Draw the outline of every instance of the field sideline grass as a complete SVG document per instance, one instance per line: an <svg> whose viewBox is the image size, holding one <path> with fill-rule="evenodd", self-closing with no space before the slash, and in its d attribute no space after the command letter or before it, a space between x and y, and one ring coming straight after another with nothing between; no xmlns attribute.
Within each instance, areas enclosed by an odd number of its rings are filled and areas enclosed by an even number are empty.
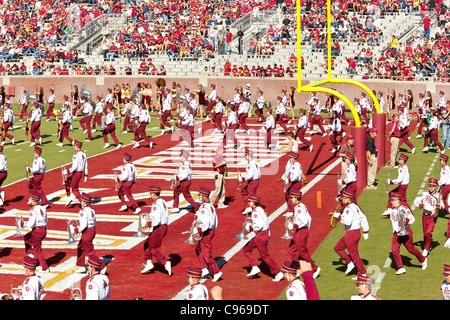
<svg viewBox="0 0 450 320"><path fill-rule="evenodd" d="M397 177L397 169L384 166L378 173L376 179L378 186L376 190L364 190L358 199L358 203L366 215L370 226L369 239L365 240L361 237L359 245L359 252L367 270L367 275L374 277L374 290L379 298L386 300L442 300L441 286L443 279L443 263L450 263L449 249L444 247L448 218L448 212L440 211L432 239L432 250L428 257L428 270L422 271L420 262L402 246L400 250L406 271L404 275L395 275L396 269L393 257L389 263L392 229L389 218L381 215L385 211L388 198L386 192L386 181L388 172L393 180ZM356 268L348 275L343 274L347 266L334 251L334 246L344 233L344 227L340 222L337 227L331 231L312 256L316 264L322 268L320 276L315 280L322 300L349 300L351 296L357 294L355 283L352 279L356 274ZM407 198L416 219L412 226L414 243L421 253L423 250L422 211L418 208L413 208L413 201L421 189L422 182L426 179L431 165L435 159L435 164L429 174L438 179L441 167L439 160L439 151L433 151L423 154L423 139L415 139L416 129L411 135L411 141L416 147L415 155L411 155L411 150L404 144L400 147L400 151L408 155L409 159L407 163L410 173L410 181L407 193ZM285 299L284 291L277 299ZM334 200L335 195L328 195ZM315 208L308 208L312 213ZM396 186L390 186L391 190ZM429 188L426 183L425 189Z"/></svg>

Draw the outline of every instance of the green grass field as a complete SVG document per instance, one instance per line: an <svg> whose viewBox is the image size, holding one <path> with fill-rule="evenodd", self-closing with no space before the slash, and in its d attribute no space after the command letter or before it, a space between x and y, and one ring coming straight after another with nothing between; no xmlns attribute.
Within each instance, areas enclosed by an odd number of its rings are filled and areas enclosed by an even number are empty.
<svg viewBox="0 0 450 320"><path fill-rule="evenodd" d="M367 270L367 274L375 279L374 284L374 290L379 298L386 300L442 300L441 286L443 279L443 263L450 263L450 250L444 247L448 218L448 212L440 211L433 235L432 250L428 257L428 270L422 271L420 262L402 246L400 252L407 272L402 275L395 275L396 267L393 259L389 260L392 235L392 228L389 218L381 215L385 211L388 198L386 192L387 185L386 181L388 172L393 180L397 177L397 169L387 166L378 171L377 178L378 188L374 190L364 190L358 199L358 203L368 218L370 228L369 239L365 240L361 237L359 245L359 252ZM328 300L349 300L351 296L357 294L355 283L352 279L356 274L356 268L349 275L345 275L346 265L335 252L333 248L336 243L344 234L344 226L340 223L319 246L312 256L316 264L322 268L321 274L316 280L321 299ZM431 176L439 178L441 166L439 162L439 152L433 151L422 153L423 145L423 139L415 139L416 131L411 134L411 141L416 147L416 153L412 156L410 149L404 145L400 147L400 151L410 156L407 164L410 171L410 181L407 193L408 203L412 206L416 221L412 226L414 243L423 252L422 214L421 209L413 207L413 201L424 185L427 190L428 184L421 184ZM278 299L285 299L284 292ZM434 167L429 169L434 161ZM390 186L391 190L396 186Z"/></svg>

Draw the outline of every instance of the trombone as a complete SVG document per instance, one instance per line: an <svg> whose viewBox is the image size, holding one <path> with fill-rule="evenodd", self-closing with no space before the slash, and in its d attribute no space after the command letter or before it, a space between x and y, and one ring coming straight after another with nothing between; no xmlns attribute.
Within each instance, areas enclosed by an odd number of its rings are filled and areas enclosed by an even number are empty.
<svg viewBox="0 0 450 320"><path fill-rule="evenodd" d="M248 234L247 227L246 229L247 224L251 224L252 222L252 218L249 216L247 216L243 224L243 228L240 234L236 235L236 237L240 240L248 240Z"/></svg>
<svg viewBox="0 0 450 320"><path fill-rule="evenodd" d="M202 235L196 232L196 231L200 224L200 221L196 219L192 222L192 223L191 227L189 231L182 232L182 234L186 234L188 233L190 234L189 238L185 241L185 243L190 244L195 244L196 242L194 241L197 241L201 239L202 237Z"/></svg>

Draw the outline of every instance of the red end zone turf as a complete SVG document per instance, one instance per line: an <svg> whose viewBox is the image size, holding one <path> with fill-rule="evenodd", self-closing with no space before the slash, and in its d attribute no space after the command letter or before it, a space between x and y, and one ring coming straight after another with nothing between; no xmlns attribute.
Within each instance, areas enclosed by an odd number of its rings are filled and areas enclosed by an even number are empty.
<svg viewBox="0 0 450 320"><path fill-rule="evenodd" d="M154 138L154 149L142 147L134 150L130 146L88 158L89 180L80 183L81 190L91 193L95 197L93 207L97 216L97 236L94 243L97 255L107 259L107 273L111 283L111 300L128 300L140 297L147 299L184 299L182 290L187 287L186 266L199 266L195 253L195 245L186 244L189 235L181 232L188 231L194 218L194 214L182 212L170 215L171 221L160 251L172 261L172 276L168 276L162 265L155 263L154 272L142 275L144 237L136 237L138 216L130 210L124 213L118 211L121 205L114 189L113 171L122 165L123 152L131 153L139 173L137 181L132 190L143 212L148 212L151 203L148 192L149 184L158 184L162 186L164 199L170 204L173 199L169 181L179 162L178 137L167 134ZM247 279L247 263L241 248L245 242L237 239L236 235L242 231L244 217L241 213L244 205L238 190L235 175L238 166L241 172L245 171L244 150L227 149L225 156L230 162L230 176L226 181L228 209L216 209L219 221L218 228L213 243L213 253L223 273L222 279L215 283L209 279L204 283L208 289L219 284L224 290L224 299L276 299L288 284L285 280L275 283L267 267L262 263L259 278ZM43 184L44 190L52 203L48 210L49 220L47 237L43 243L43 251L51 270L50 274L38 272L45 281L45 300L70 299L71 286L84 288L88 276L75 273L76 244L68 244L67 219L76 218L79 210L78 205L65 206L60 168L46 172ZM336 173L340 172L339 158L329 151L329 137L312 136L313 152L301 149L299 159L308 182L303 187L305 193L303 199L313 219L308 245L313 258L315 249L329 232L329 213L335 209L337 188ZM2 266L0 277L0 293L9 293L11 286L19 286L25 278L21 264L24 253L23 236L16 237L14 217L16 212L23 214L28 213L28 180L22 180L5 188L7 203L1 210L0 225L3 231L0 259ZM290 259L287 250L290 240L281 239L285 232L285 218L281 215L287 210L278 210L284 203L283 183L277 181L283 173L289 156L285 155L278 158L274 150L268 155L265 150L256 153L256 158L272 160L263 170L258 192L269 218L272 213L277 215L270 227L269 253L280 266L283 259ZM202 122L203 140L194 140L199 146L192 150L193 178L190 190L195 199L200 185L215 189L210 160L214 150L221 140L221 135L212 135L210 122ZM258 134L240 136L250 148L264 145ZM317 209L317 191L322 192L322 208ZM259 128L255 119L248 119L255 129ZM274 138L282 142L286 140L284 134ZM195 159L202 152L202 163ZM255 257L259 258L259 254L255 251Z"/></svg>

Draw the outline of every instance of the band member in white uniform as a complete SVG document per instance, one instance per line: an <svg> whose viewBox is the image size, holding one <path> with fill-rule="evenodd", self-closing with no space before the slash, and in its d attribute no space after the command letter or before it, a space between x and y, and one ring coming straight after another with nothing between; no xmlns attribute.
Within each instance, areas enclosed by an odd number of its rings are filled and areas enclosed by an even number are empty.
<svg viewBox="0 0 450 320"><path fill-rule="evenodd" d="M295 126L296 133L295 136L297 138L308 148L311 153L313 149L313 144L311 144L311 142L305 138L305 134L307 129L309 125L308 118L306 115L306 110L304 109L300 109L300 113L298 121Z"/></svg>
<svg viewBox="0 0 450 320"><path fill-rule="evenodd" d="M245 97L242 95L240 97L240 103L238 109L238 121L240 126L244 129L244 133L250 133L250 127L246 124L246 120L248 117L250 109L250 103L247 101L245 101Z"/></svg>
<svg viewBox="0 0 450 320"><path fill-rule="evenodd" d="M218 218L214 207L210 202L210 198L211 190L202 186L199 189L199 196L202 202L196 213L196 227L193 232L199 239L196 246L195 252L199 261L199 263L202 269L202 277L207 277L210 273L213 277L212 281L215 282L219 280L222 275L222 273L212 255L212 242L216 232L218 224Z"/></svg>
<svg viewBox="0 0 450 320"><path fill-rule="evenodd" d="M351 297L351 300L381 300L371 292L372 288L373 279L370 277L363 275L358 275L356 282L356 286L358 291L358 295L354 296Z"/></svg>
<svg viewBox="0 0 450 320"><path fill-rule="evenodd" d="M138 121L139 125L136 129L134 133L134 144L133 148L138 148L139 146L139 138L141 138L148 143L148 148L153 148L153 142L151 138L147 136L146 131L146 127L150 122L151 120L150 115L144 104L142 103L139 108L139 112Z"/></svg>
<svg viewBox="0 0 450 320"><path fill-rule="evenodd" d="M21 228L31 229L31 231L24 235L25 251L25 255L32 255L38 260L39 264L42 268L42 271L49 272L51 271L45 259L44 255L42 251L42 241L46 238L47 232L48 221L46 207L39 205L40 197L41 196L38 192L31 191L30 195L32 207L29 211L29 217L26 223L21 219Z"/></svg>
<svg viewBox="0 0 450 320"><path fill-rule="evenodd" d="M55 106L56 101L56 97L54 93L54 89L50 89L50 94L47 99L48 107L47 113L46 116L46 121L50 121L50 117L56 117L56 115L54 111L53 110Z"/></svg>
<svg viewBox="0 0 450 320"><path fill-rule="evenodd" d="M64 172L67 177L65 187L68 199L67 198L66 206L70 205L73 200L77 199L81 204L81 194L79 190L79 184L82 178L84 179L84 182L86 182L88 175L88 167L87 158L84 152L81 150L83 143L79 141L74 141L73 143L74 147L75 153L72 159L72 166L69 170L64 169ZM69 193L72 192L72 195Z"/></svg>
<svg viewBox="0 0 450 320"><path fill-rule="evenodd" d="M190 155L189 151L186 150L182 150L180 155L181 157L181 163L176 173L176 177L177 183L176 187L174 189L174 196L172 213L175 213L179 212L179 195L182 193L185 199L192 206L195 212L198 210L199 206L194 200L191 195L189 188L191 184L192 172L191 165L188 160Z"/></svg>
<svg viewBox="0 0 450 320"><path fill-rule="evenodd" d="M234 144L234 149L236 149L240 148L240 143L237 139L235 133L235 132L239 126L236 112L235 111L235 106L229 103L228 104L227 106L228 110L228 114L227 123L226 121L227 128L225 132L223 140L223 144L226 145L228 140L232 140Z"/></svg>
<svg viewBox="0 0 450 320"><path fill-rule="evenodd" d="M261 171L259 166L257 162L253 158L253 152L247 148L245 151L245 158L247 161L246 172L241 176L242 182L247 182L246 186L241 190L241 196L246 207L243 212L243 214L247 214L249 210L248 204L249 194L257 195L257 191L261 177Z"/></svg>
<svg viewBox="0 0 450 320"><path fill-rule="evenodd" d="M102 98L101 96L97 96L96 100L97 100L93 113L94 117L92 123L92 129L91 127L92 132L96 132L96 126L102 127L102 116L105 111L105 104L103 103Z"/></svg>
<svg viewBox="0 0 450 320"><path fill-rule="evenodd" d="M35 259L27 255L23 258L23 262L24 270L26 277L20 288L19 295L17 296L17 292L12 292L11 296L13 300L41 300L44 289L44 282L41 277L37 276L35 272L39 262Z"/></svg>
<svg viewBox="0 0 450 320"><path fill-rule="evenodd" d="M186 275L187 273L188 280L190 287L186 294L185 300L209 300L209 294L207 288L200 282L202 275L202 270L199 268L188 266Z"/></svg>
<svg viewBox="0 0 450 320"><path fill-rule="evenodd" d="M14 124L14 114L11 108L11 107L10 103L5 103L4 108L4 113L2 119L2 123L3 129L1 135L1 145L5 145L5 137L11 140L12 145L14 145L14 136L9 133L8 132L9 128Z"/></svg>
<svg viewBox="0 0 450 320"><path fill-rule="evenodd" d="M168 227L168 208L165 200L160 197L161 187L152 185L149 188L150 195L153 201L150 211L149 217L146 221L146 224L150 231L150 232L144 244L144 258L146 261L145 268L140 272L143 274L150 272L154 267L152 259L155 258L159 263L163 264L165 269L169 275L172 275L171 268L171 263L159 250L161 247L162 242L167 233Z"/></svg>
<svg viewBox="0 0 450 320"><path fill-rule="evenodd" d="M248 277L252 277L256 275L260 272L257 261L254 257L252 253L254 249L257 249L263 261L266 263L274 277L273 281L277 282L283 279L283 274L280 268L269 254L268 247L270 236L270 230L267 215L260 203L260 199L257 195L250 194L248 198L248 205L251 210L251 221L248 221L245 225L246 232L255 232L255 236L244 246L243 251L248 263L248 265L251 269L247 276Z"/></svg>
<svg viewBox="0 0 450 320"><path fill-rule="evenodd" d="M224 128L223 127L222 123L223 121L223 117L225 112L225 108L220 97L218 95L216 98L213 115L212 120L213 125L215 128L214 133L219 132L223 133Z"/></svg>
<svg viewBox="0 0 450 320"><path fill-rule="evenodd" d="M300 267L300 266L297 260L288 261L284 260L282 263L281 272L282 270L286 280L290 283L286 289L286 296L287 300L307 300L306 294L305 287L304 283L298 279L297 275L297 271Z"/></svg>
<svg viewBox="0 0 450 320"><path fill-rule="evenodd" d="M122 166L120 174L117 177L117 181L122 183L121 184L118 191L118 196L122 205L119 211L123 212L129 210L125 200L125 194L127 198L131 203L131 209L137 214L141 212L141 210L138 204L134 198L132 194L131 188L135 183L137 178L137 174L136 169L134 165L131 161L133 157L128 153L123 153L123 161L124 165Z"/></svg>
<svg viewBox="0 0 450 320"><path fill-rule="evenodd" d="M104 264L102 260L97 255L91 254L88 259L87 266L88 264L88 272L90 276L86 283L86 300L108 300L110 296L111 292L110 283L108 277L104 274L100 273Z"/></svg>
<svg viewBox="0 0 450 320"><path fill-rule="evenodd" d="M255 113L259 118L258 122L265 122L266 120L265 116L264 118L264 113L265 99L263 95L263 91L262 90L258 90L259 97L258 98L255 103L257 108L256 107Z"/></svg>
<svg viewBox="0 0 450 320"><path fill-rule="evenodd" d="M448 264L444 264L444 270L443 274L445 278L445 279L442 284L441 287L443 298L443 300L450 300L450 265Z"/></svg>
<svg viewBox="0 0 450 320"><path fill-rule="evenodd" d="M91 126L91 122L94 109L93 105L87 100L85 100L82 106L82 107L81 111L83 116L79 121L80 125L83 130L83 134L88 134L88 139L87 137L86 141L92 141Z"/></svg>
<svg viewBox="0 0 450 320"><path fill-rule="evenodd" d="M45 159L41 156L42 152L42 148L36 146L34 149L34 158L32 167L26 167L27 172L32 173L33 177L29 181L29 189L30 193L33 190L41 195L41 201L43 206L48 206L48 200L46 196L43 191L42 184L46 170L46 164ZM30 202L31 204L31 199Z"/></svg>
<svg viewBox="0 0 450 320"><path fill-rule="evenodd" d="M106 114L104 120L104 124L105 128L104 128L102 133L102 137L105 143L104 147L102 148L109 148L110 144L109 145L108 136L106 135L110 134L110 135L113 140L115 144L117 149L122 147L122 145L116 136L115 132L116 130L115 121L115 117L111 106L107 106L109 107L106 107Z"/></svg>
<svg viewBox="0 0 450 320"><path fill-rule="evenodd" d="M55 144L60 147L64 146L63 145L64 138L68 140L72 145L74 141L69 135L69 129L71 126L71 122L72 124L73 117L72 113L70 109L70 103L64 103L63 106L63 115L62 119L59 120L59 143Z"/></svg>
<svg viewBox="0 0 450 320"><path fill-rule="evenodd" d="M276 127L275 124L275 120L272 114L272 110L271 108L267 108L266 111L267 118L265 118L266 139L266 148L270 150L271 140L272 142L272 135ZM278 144L279 143L275 144L278 145Z"/></svg>
<svg viewBox="0 0 450 320"><path fill-rule="evenodd" d="M35 145L35 141L38 141L40 145L41 143L42 145L42 138L40 134L40 128L42 117L42 110L39 106L37 102L35 102L31 110L31 117L27 120L30 124L31 122L30 133L31 137L30 142L31 140L30 146L34 146Z"/></svg>

